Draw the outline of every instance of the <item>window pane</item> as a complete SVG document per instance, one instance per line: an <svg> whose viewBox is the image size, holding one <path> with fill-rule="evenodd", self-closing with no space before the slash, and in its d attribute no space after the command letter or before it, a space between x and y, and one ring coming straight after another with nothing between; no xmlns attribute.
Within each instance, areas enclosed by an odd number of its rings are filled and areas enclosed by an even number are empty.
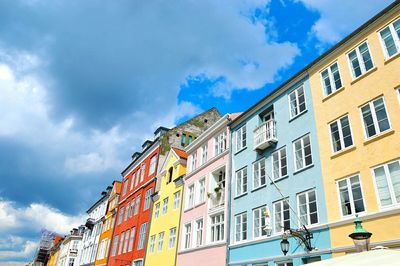
<svg viewBox="0 0 400 266"><path fill-rule="evenodd" d="M333 147L334 152L340 151L342 149L340 140L340 136L339 131L338 124L339 123L335 122L330 125L331 130L331 134Z"/></svg>
<svg viewBox="0 0 400 266"><path fill-rule="evenodd" d="M386 206L392 204L392 201L387 181L383 165L382 167L377 168L374 170L376 183L380 200L382 206Z"/></svg>
<svg viewBox="0 0 400 266"><path fill-rule="evenodd" d="M376 135L376 130L374 125L370 107L371 106L367 105L361 108L364 122L365 129L366 131L367 137L370 137Z"/></svg>
<svg viewBox="0 0 400 266"><path fill-rule="evenodd" d="M368 47L367 43L363 43L359 48L364 64L366 72L367 71L373 67L372 59L371 58Z"/></svg>
<svg viewBox="0 0 400 266"><path fill-rule="evenodd" d="M342 87L342 85L339 71L337 63L336 63L331 66L331 70L335 85L335 89L338 89Z"/></svg>
<svg viewBox="0 0 400 266"><path fill-rule="evenodd" d="M340 199L341 203L342 215L344 216L348 215L352 213L351 208L350 200L349 195L347 184L347 180L342 180L338 182L339 187Z"/></svg>
<svg viewBox="0 0 400 266"><path fill-rule="evenodd" d="M356 51L352 51L349 55L349 57L351 64L354 77L357 77L361 75L361 70L357 56L357 55Z"/></svg>
<svg viewBox="0 0 400 266"><path fill-rule="evenodd" d="M382 132L390 128L389 122L385 108L384 101L383 103L383 98L379 98L373 102L374 104L376 114L378 122L379 127L379 131Z"/></svg>
<svg viewBox="0 0 400 266"><path fill-rule="evenodd" d="M286 148L284 148L280 150L281 160L281 176L286 176L287 174L287 163L286 152Z"/></svg>
<svg viewBox="0 0 400 266"><path fill-rule="evenodd" d="M344 146L347 147L351 146L353 143L351 135L350 125L349 124L348 118L347 116L340 119L342 130L343 139L344 143Z"/></svg>
<svg viewBox="0 0 400 266"><path fill-rule="evenodd" d="M354 203L355 213L361 212L365 210L362 196L361 188L358 176L354 176L350 178L350 181L352 189L352 194Z"/></svg>
<svg viewBox="0 0 400 266"><path fill-rule="evenodd" d="M330 84L329 74L328 70L326 70L321 73L321 74L323 81L324 88L325 90L325 94L328 95L332 93L331 82Z"/></svg>
<svg viewBox="0 0 400 266"><path fill-rule="evenodd" d="M391 180L393 187L393 189L397 203L400 203L400 165L399 161L398 161L388 165L389 172L390 174Z"/></svg>
<svg viewBox="0 0 400 266"><path fill-rule="evenodd" d="M386 51L389 57L397 53L397 49L392 35L389 27L386 28L380 32L381 37L385 45Z"/></svg>
<svg viewBox="0 0 400 266"><path fill-rule="evenodd" d="M299 106L299 112L303 112L306 108L305 101L304 91L303 87L302 87L298 89L298 98L299 104L298 102Z"/></svg>

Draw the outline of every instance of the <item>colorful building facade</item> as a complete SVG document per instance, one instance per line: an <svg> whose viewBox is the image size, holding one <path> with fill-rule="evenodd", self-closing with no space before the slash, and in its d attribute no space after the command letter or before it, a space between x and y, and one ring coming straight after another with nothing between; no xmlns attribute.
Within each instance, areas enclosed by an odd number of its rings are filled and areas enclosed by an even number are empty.
<svg viewBox="0 0 400 266"><path fill-rule="evenodd" d="M63 239L60 248L58 256L56 265L62 266L73 265L78 265L78 254L81 249L82 245L82 235L84 228L83 230L83 227L78 229L73 229L70 234Z"/></svg>
<svg viewBox="0 0 400 266"><path fill-rule="evenodd" d="M160 188L156 195L153 195L154 204L147 245L146 258L145 265L153 266L164 265L176 265L178 234L179 236L179 223L181 215L181 209L183 190L183 181L186 170L186 164L187 156L184 151L176 148L171 148L160 170L159 178L160 182Z"/></svg>
<svg viewBox="0 0 400 266"><path fill-rule="evenodd" d="M239 114L225 115L200 136L185 149L188 155L188 164L187 171L184 182L184 191L182 211L182 215L179 228L181 229L178 245L177 265L226 265L227 213L227 207L229 179L225 179L229 174L229 160L230 134L227 124Z"/></svg>
<svg viewBox="0 0 400 266"><path fill-rule="evenodd" d="M391 248L400 248L400 109L400 3L397 1L381 12L325 54L310 67L309 72L320 153L327 211L333 254L340 255L354 251L354 244L348 236L354 229L353 222L357 214L363 222L363 227L371 233L371 247L380 245Z"/></svg>

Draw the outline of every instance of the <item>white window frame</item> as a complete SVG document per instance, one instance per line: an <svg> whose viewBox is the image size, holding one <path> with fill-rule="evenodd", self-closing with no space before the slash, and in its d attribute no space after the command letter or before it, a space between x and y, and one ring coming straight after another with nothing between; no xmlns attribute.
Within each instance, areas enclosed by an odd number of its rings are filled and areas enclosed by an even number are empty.
<svg viewBox="0 0 400 266"><path fill-rule="evenodd" d="M225 237L224 235L225 233L225 217L224 213L220 213L210 216L210 224L209 222L210 231L209 229L210 235L210 242L212 243L224 241ZM221 239L218 239L217 236L219 235ZM214 233L214 238L213 235L213 231ZM217 218L218 216L218 220Z"/></svg>
<svg viewBox="0 0 400 266"><path fill-rule="evenodd" d="M246 194L248 190L248 181L247 166L236 171L235 176L236 174L236 181L235 196L237 197ZM246 179L244 183L244 180L244 173L246 173ZM240 186L240 190L239 192L239 188Z"/></svg>
<svg viewBox="0 0 400 266"><path fill-rule="evenodd" d="M155 173L157 160L157 154L155 154L155 156L154 154L152 158L151 156L150 163L149 172L148 174L149 176L154 173Z"/></svg>
<svg viewBox="0 0 400 266"><path fill-rule="evenodd" d="M195 183L190 183L192 184L188 185L187 191L186 204L185 209L189 209L193 207L194 206L195 198Z"/></svg>
<svg viewBox="0 0 400 266"><path fill-rule="evenodd" d="M129 181L129 178L125 180L123 186L122 196L124 196L127 192L128 185Z"/></svg>
<svg viewBox="0 0 400 266"><path fill-rule="evenodd" d="M348 114L346 114L331 122L328 125L331 142L331 149L333 154L338 153L342 151L350 148L354 146L355 145L354 142L353 133L352 131L350 119ZM351 141L352 139L352 144L346 147L345 145L343 133L343 127L341 119L345 118L346 116L348 121L349 126ZM335 147L331 125L335 123L337 123L340 144L342 148L339 150L335 151Z"/></svg>
<svg viewBox="0 0 400 266"><path fill-rule="evenodd" d="M183 233L183 237L184 237L182 242L183 246L182 249L189 249L191 246L191 241L192 227L192 223L190 222L187 223L186 222L183 228L184 232Z"/></svg>
<svg viewBox="0 0 400 266"><path fill-rule="evenodd" d="M115 256L117 253L119 239L119 235L116 235L114 238L113 245L112 249L111 256Z"/></svg>
<svg viewBox="0 0 400 266"><path fill-rule="evenodd" d="M118 220L117 224L119 224L117 225L121 224L122 221L123 223L124 213L124 208L125 210L124 206L122 206L119 211Z"/></svg>
<svg viewBox="0 0 400 266"><path fill-rule="evenodd" d="M271 166L272 172L272 177L274 181L276 181L288 176L288 168L287 151L286 146L284 146L272 153L271 157L271 161L272 167ZM278 161L278 176L276 179L274 172L275 174L275 170L274 159L275 155L277 155ZM283 170L282 161L283 157L282 155L282 151L285 151L285 156L284 156L286 164L285 166L286 168L286 174L284 175L282 175Z"/></svg>
<svg viewBox="0 0 400 266"><path fill-rule="evenodd" d="M235 144L236 150L237 152L243 149L247 146L247 133L246 124L245 124L239 128L236 132L236 140Z"/></svg>
<svg viewBox="0 0 400 266"><path fill-rule="evenodd" d="M136 227L132 227L131 229L131 233L129 241L128 252L131 252L133 249L134 241L135 239Z"/></svg>
<svg viewBox="0 0 400 266"><path fill-rule="evenodd" d="M357 214L364 213L366 210L364 195L362 187L360 175L358 174L353 174L355 175L348 176L344 178L342 178L336 181L336 185L338 198L339 207L341 214L342 217L348 217L353 216ZM364 209L365 210L360 212L356 212L355 207L353 194L353 190L350 179L353 177L357 177L358 179L359 184L361 192L362 200ZM349 195L350 202L351 214L344 215L342 207L340 190L339 183L342 181L346 181L346 188Z"/></svg>
<svg viewBox="0 0 400 266"><path fill-rule="evenodd" d="M153 189L151 188L150 188L146 191L145 198L144 207L143 209L144 211L150 208L151 197Z"/></svg>
<svg viewBox="0 0 400 266"><path fill-rule="evenodd" d="M323 95L326 97L334 93L340 89L344 87L343 86L342 75L341 77L339 62L337 61L335 61L326 68L320 72L320 75L321 83L323 91ZM339 75L341 86L337 88L336 89L336 84L334 79L334 75L332 71L332 67L336 64L337 66L337 71ZM329 82L331 87L331 93L328 94L326 90L325 83L325 81L323 77L323 74L326 70L328 73Z"/></svg>
<svg viewBox="0 0 400 266"><path fill-rule="evenodd" d="M285 221L288 221L284 219L284 212L287 211L289 212L289 220L288 218L289 224L289 228L291 223L291 218L289 200L287 197L286 199L282 199L273 203L273 232L276 234L282 233L284 231ZM279 217L280 221L279 224L280 230L277 230L278 225L278 221L276 220L277 216L277 205L280 205L280 213ZM285 202L287 204L287 208L285 211Z"/></svg>
<svg viewBox="0 0 400 266"><path fill-rule="evenodd" d="M381 96L374 99L363 105L359 108L360 112L361 120L362 122L365 139L370 139L375 137L378 136L383 133L391 130L392 128L391 122L387 108L384 96ZM379 125L374 104L374 102L382 98L383 103L385 110L389 126L389 128L385 130L381 131L379 127ZM366 106L368 105L370 109L374 127L376 132L376 134L372 136L368 136L368 132L367 132L363 114L362 109L362 108Z"/></svg>
<svg viewBox="0 0 400 266"><path fill-rule="evenodd" d="M370 43L366 40L359 44L353 49L348 52L347 55L347 59L351 75L353 80L357 79L362 76L366 73L372 70L376 67L374 61L369 44ZM362 57L360 53L360 45L361 47L364 43L367 45L368 51L372 65L371 69L367 70L366 71L364 59ZM360 68L361 73L360 75L356 77L354 72L350 57L350 53L354 52L352 51L355 51L357 56L357 58Z"/></svg>
<svg viewBox="0 0 400 266"><path fill-rule="evenodd" d="M266 160L264 157L260 159L253 163L252 167L253 169L253 175L252 182L253 190L256 189L257 189L266 185L266 164ZM265 168L264 169L264 176L262 176L262 168ZM258 186L256 186L256 179L258 179ZM264 183L262 183L262 179L264 179ZM258 167L258 169L256 172L256 167ZM263 163L263 167L262 166Z"/></svg>
<svg viewBox="0 0 400 266"><path fill-rule="evenodd" d="M194 224L195 226L194 230L193 239L195 241L192 241L193 247L198 247L202 246L204 241L203 242L204 232L204 222L203 218L200 218L196 220ZM198 226L201 224L201 227ZM200 240L199 237L199 233L200 235Z"/></svg>
<svg viewBox="0 0 400 266"><path fill-rule="evenodd" d="M299 218L299 227L301 227L302 226L301 221L300 206L299 202L300 203L299 197L302 195L306 195L306 204L307 208L306 211L307 223L304 225L309 226L319 225L320 221L318 206L318 199L316 189L311 189L297 194L296 199L297 197L297 211ZM313 192L315 193L316 210L317 218L317 222L312 224L311 225L311 221L310 214L311 216L310 210L310 206L309 208L310 203L309 198L309 193L310 193Z"/></svg>
<svg viewBox="0 0 400 266"><path fill-rule="evenodd" d="M225 130L217 135L214 139L214 156L216 156L224 152L227 148L227 135L226 128Z"/></svg>
<svg viewBox="0 0 400 266"><path fill-rule="evenodd" d="M196 170L197 164L197 150L192 154L191 159L191 170L192 172Z"/></svg>
<svg viewBox="0 0 400 266"><path fill-rule="evenodd" d="M130 229L127 229L125 232L125 236L124 243L123 252L121 253L126 253L127 249L128 249L130 234Z"/></svg>
<svg viewBox="0 0 400 266"><path fill-rule="evenodd" d="M169 249L170 249L174 248L176 240L176 236L177 228L175 227L173 228L171 228L169 232Z"/></svg>
<svg viewBox="0 0 400 266"><path fill-rule="evenodd" d="M154 253L155 243L155 241L156 235L152 235L150 238L150 242L149 251L150 253Z"/></svg>
<svg viewBox="0 0 400 266"><path fill-rule="evenodd" d="M197 195L195 202L197 205L202 203L205 202L205 193L206 189L205 184L205 177L201 178L200 178L197 182L195 195Z"/></svg>
<svg viewBox="0 0 400 266"><path fill-rule="evenodd" d="M290 120L291 120L299 116L307 111L307 104L306 95L306 91L303 84L294 89L288 95L289 110ZM304 110L300 110L299 97L299 90L303 89L304 105ZM292 106L291 95L293 94L295 95L296 103L295 110L296 108L296 113L294 114L292 114Z"/></svg>
<svg viewBox="0 0 400 266"><path fill-rule="evenodd" d="M162 233L161 231L158 235L158 239L157 252L161 252L163 247L164 234L164 230Z"/></svg>
<svg viewBox="0 0 400 266"><path fill-rule="evenodd" d="M116 254L120 255L122 252L123 244L124 242L125 232L123 232L119 235L121 236L119 244L118 253Z"/></svg>
<svg viewBox="0 0 400 266"><path fill-rule="evenodd" d="M139 250L143 249L146 236L148 222L144 222L146 223L141 224L140 229L138 242L137 246L137 250Z"/></svg>
<svg viewBox="0 0 400 266"><path fill-rule="evenodd" d="M398 162L400 165L400 160L394 160L377 166L372 168L371 170L373 178L377 200L379 207L382 209L400 205L400 200L398 203L396 199L392 181L390 174L388 170L388 165L394 163ZM387 205L382 205L379 193L378 186L376 180L375 170L382 167L384 168L386 183L387 183L390 196L392 203Z"/></svg>
<svg viewBox="0 0 400 266"><path fill-rule="evenodd" d="M208 142L206 145L205 143L202 147L202 162L201 162L203 166L207 161L208 159Z"/></svg>
<svg viewBox="0 0 400 266"><path fill-rule="evenodd" d="M247 216L247 212L243 212L234 216L235 217L234 238L235 243L246 241L248 238L248 225L247 227L248 221ZM246 236L244 239L243 235L245 232ZM239 233L239 239L237 236ZM239 229L239 231L236 230Z"/></svg>
<svg viewBox="0 0 400 266"><path fill-rule="evenodd" d="M400 24L400 18L397 18L397 19L393 21L389 24L381 29L378 33L379 38L381 43L385 58L385 60L387 60L395 56L400 53L400 39L395 29L393 24L397 22L399 22ZM394 44L397 50L393 55L389 56L386 46L386 45L381 35L381 32L385 30L387 28L389 28L391 36L394 42Z"/></svg>
<svg viewBox="0 0 400 266"><path fill-rule="evenodd" d="M135 206L134 215L137 215L139 212L141 200L141 195L138 195L136 198L135 202Z"/></svg>
<svg viewBox="0 0 400 266"><path fill-rule="evenodd" d="M159 202L155 204L154 219L157 219L159 217L160 207L161 203Z"/></svg>
<svg viewBox="0 0 400 266"><path fill-rule="evenodd" d="M168 201L169 201L168 197L167 197L163 199L163 203L162 214L165 215L167 214L168 208Z"/></svg>
<svg viewBox="0 0 400 266"><path fill-rule="evenodd" d="M139 184L140 172L141 169L139 168L135 173L135 187Z"/></svg>
<svg viewBox="0 0 400 266"><path fill-rule="evenodd" d="M266 225L266 218L265 213L267 209L267 207L268 206L264 205L257 208L253 209L253 237L254 239L258 239L263 238L267 236L267 232L263 229ZM258 228L257 225L256 225L258 222Z"/></svg>
<svg viewBox="0 0 400 266"><path fill-rule="evenodd" d="M141 171L140 182L143 182L145 175L146 167L146 163L142 163L141 167Z"/></svg>
<svg viewBox="0 0 400 266"><path fill-rule="evenodd" d="M311 136L309 133L293 141L293 149L294 167L296 172L309 167L313 165L314 161L312 160L314 160L312 152ZM308 137L309 139L310 147L311 163L307 165L306 164L306 159L305 161L306 156L305 152L304 139ZM300 140L301 146L301 152L302 166L301 168L297 168L296 153L296 143L299 142Z"/></svg>
<svg viewBox="0 0 400 266"><path fill-rule="evenodd" d="M180 196L181 191L178 191L174 193L173 209L174 210L178 209L179 206Z"/></svg>

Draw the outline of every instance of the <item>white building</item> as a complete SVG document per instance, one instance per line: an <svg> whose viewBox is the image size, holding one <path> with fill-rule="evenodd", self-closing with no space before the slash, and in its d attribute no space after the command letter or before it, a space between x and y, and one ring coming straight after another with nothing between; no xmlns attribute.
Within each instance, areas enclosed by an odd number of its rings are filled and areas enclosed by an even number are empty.
<svg viewBox="0 0 400 266"><path fill-rule="evenodd" d="M85 227L80 227L78 231L78 229L74 229L72 230L70 235L66 236L61 245L56 265L59 266L72 266L77 265L78 252L80 249L82 242L82 234L84 229L83 228Z"/></svg>

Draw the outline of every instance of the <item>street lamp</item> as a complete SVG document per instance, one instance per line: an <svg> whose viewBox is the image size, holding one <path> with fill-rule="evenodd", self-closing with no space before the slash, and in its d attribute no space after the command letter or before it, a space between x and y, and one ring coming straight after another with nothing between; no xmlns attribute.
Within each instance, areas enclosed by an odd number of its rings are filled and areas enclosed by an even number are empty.
<svg viewBox="0 0 400 266"><path fill-rule="evenodd" d="M355 226L355 231L354 229L353 233L349 234L349 237L352 238L356 248L356 251L359 252L368 251L369 247L370 238L372 234L364 229L362 226L362 222L356 215L356 218L354 222Z"/></svg>
<svg viewBox="0 0 400 266"><path fill-rule="evenodd" d="M282 240L280 243L283 254L286 255L289 250L289 243L288 239L289 235L294 236L292 237L298 238L308 251L312 251L314 249L311 245L311 240L313 237L312 233L310 233L306 227L307 226L303 226L304 229L296 229L298 230L291 229L285 230L282 236Z"/></svg>
<svg viewBox="0 0 400 266"><path fill-rule="evenodd" d="M287 237L283 237L281 242L280 243L281 249L284 255L286 256L286 255L289 250L289 240L288 242Z"/></svg>

